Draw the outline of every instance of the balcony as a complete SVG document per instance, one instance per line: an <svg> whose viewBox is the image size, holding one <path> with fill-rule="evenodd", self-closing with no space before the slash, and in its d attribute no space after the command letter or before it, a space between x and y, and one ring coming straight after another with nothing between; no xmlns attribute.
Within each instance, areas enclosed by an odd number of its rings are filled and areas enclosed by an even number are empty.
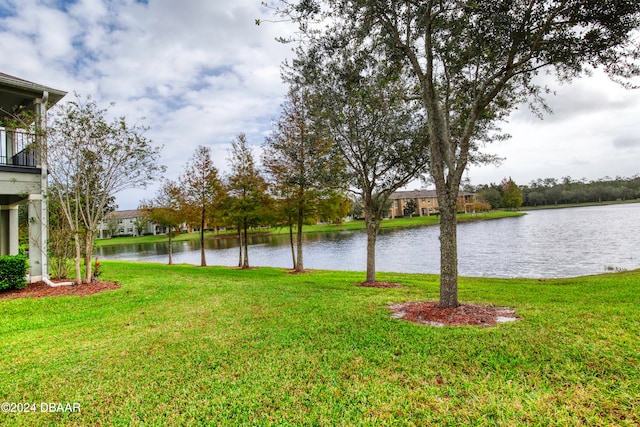
<svg viewBox="0 0 640 427"><path fill-rule="evenodd" d="M36 173L39 169L38 160L36 153L32 148L35 141L35 135L24 130L18 129L8 129L0 127L0 170L6 170L30 172Z"/></svg>

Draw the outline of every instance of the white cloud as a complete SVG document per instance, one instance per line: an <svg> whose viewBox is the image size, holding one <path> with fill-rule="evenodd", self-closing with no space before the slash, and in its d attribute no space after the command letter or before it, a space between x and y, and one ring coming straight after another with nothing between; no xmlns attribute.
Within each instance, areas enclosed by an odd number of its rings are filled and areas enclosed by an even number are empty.
<svg viewBox="0 0 640 427"><path fill-rule="evenodd" d="M198 145L210 145L214 153L216 166L225 171L230 140L243 131L254 146L261 145L273 118L277 118L286 87L280 82L280 63L291 54L291 46L277 44L275 37L288 34L292 27L285 23L253 24L256 18L271 19L258 0L152 0L148 2L132 0L4 0L0 5L0 43L3 47L0 71L66 91L90 94L104 106L114 101L113 114L124 115L133 122L145 116L143 123L151 127L147 136L163 147L162 162L168 166L166 177L176 178ZM536 178L568 175L593 179L608 175L630 176L639 172L640 98L636 92L624 91L597 73L593 78L556 87L557 96L548 98L555 114L540 121L524 109L514 113L505 129L513 135L512 140L488 146L488 150L507 158L500 168L490 166L471 169L470 175L474 183L498 182L509 174L520 184ZM153 190L130 190L117 197L121 208L135 208L139 200L153 194Z"/></svg>
<svg viewBox="0 0 640 427"><path fill-rule="evenodd" d="M572 84L552 85L555 94L549 94L545 99L553 111L541 120L523 106L511 115L509 122L503 128L513 136L510 140L490 145L486 150L506 158L500 166L471 167L469 174L473 184L500 182L502 178L510 176L519 184L526 184L537 178L570 176L576 178L598 179L607 176L632 176L640 173L640 149L635 149L631 141L637 141L640 134L640 98L637 90L628 90L613 82L601 72L594 72L593 76L576 80Z"/></svg>

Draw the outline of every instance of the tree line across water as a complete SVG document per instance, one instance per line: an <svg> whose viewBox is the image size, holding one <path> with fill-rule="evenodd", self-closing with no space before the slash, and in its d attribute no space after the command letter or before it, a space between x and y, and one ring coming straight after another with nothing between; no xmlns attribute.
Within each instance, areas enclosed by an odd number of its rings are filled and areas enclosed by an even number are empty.
<svg viewBox="0 0 640 427"><path fill-rule="evenodd" d="M593 203L616 201L622 201L640 199L640 174L628 178L622 177L604 177L596 180L576 179L566 176L560 179L552 178L542 178L532 181L527 185L519 185L516 190L506 185L511 179L503 181L499 184L492 183L475 186L466 185L464 190L476 192L478 200L488 203L492 209L509 208L548 206L564 204Z"/></svg>

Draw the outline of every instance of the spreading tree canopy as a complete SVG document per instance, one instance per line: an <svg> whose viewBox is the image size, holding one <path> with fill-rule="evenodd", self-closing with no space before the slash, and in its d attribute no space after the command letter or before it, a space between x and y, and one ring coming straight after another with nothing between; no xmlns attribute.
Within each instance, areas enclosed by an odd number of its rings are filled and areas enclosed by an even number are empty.
<svg viewBox="0 0 640 427"><path fill-rule="evenodd" d="M84 282L88 282L92 279L91 262L95 233L108 210L115 194L126 189L145 186L155 179L165 168L158 164L160 148L154 147L144 135L146 128L129 122L122 116L109 121L107 109L100 108L94 100L77 96L75 100L56 106L51 114L46 143L41 148L46 159L49 177L52 182L52 194L70 227L70 231L74 238L76 250L76 281L81 282L80 258L84 252L85 264ZM84 251L82 251L80 241L84 237Z"/></svg>
<svg viewBox="0 0 640 427"><path fill-rule="evenodd" d="M546 109L543 97L547 89L542 73L549 73L553 78L567 81L601 67L614 79L629 84L631 78L639 75L640 43L640 3L636 0L422 0L302 0L298 2L282 1L274 5L279 12L299 22L303 42L318 47L318 56L333 56L345 46L335 41L347 35L355 40L353 44L375 49L380 60L399 65L396 71L412 79L415 91L409 94L420 100L425 114L424 123L429 139L429 170L436 187L440 209L441 276L440 281L440 307L458 306L456 204L464 171L470 163L486 160L481 150L484 143L496 137L498 125L520 104L526 103L539 113Z"/></svg>
<svg viewBox="0 0 640 427"><path fill-rule="evenodd" d="M345 163L345 176L352 191L356 193L362 202L367 234L367 262L366 283L372 283L376 281L375 258L375 247L382 219L388 210L387 202L392 193L410 182L426 170L427 140L421 121L422 112L419 104L405 94L410 91L407 80L396 75L387 64L379 61L372 51L353 44L351 36L334 34L334 40L342 46L341 51L330 57L317 54L317 47L311 46L306 50L300 48L296 59L290 68L289 78L312 91L319 107L313 118L328 130L335 148Z"/></svg>

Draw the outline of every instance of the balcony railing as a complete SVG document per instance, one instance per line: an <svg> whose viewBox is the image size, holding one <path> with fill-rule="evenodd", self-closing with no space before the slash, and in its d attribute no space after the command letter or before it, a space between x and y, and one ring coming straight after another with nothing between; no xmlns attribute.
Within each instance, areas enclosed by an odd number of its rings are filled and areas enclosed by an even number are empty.
<svg viewBox="0 0 640 427"><path fill-rule="evenodd" d="M37 158L36 153L32 148L35 141L35 135L26 131L18 129L8 130L4 128L0 128L0 165L5 165L35 168L37 165Z"/></svg>

